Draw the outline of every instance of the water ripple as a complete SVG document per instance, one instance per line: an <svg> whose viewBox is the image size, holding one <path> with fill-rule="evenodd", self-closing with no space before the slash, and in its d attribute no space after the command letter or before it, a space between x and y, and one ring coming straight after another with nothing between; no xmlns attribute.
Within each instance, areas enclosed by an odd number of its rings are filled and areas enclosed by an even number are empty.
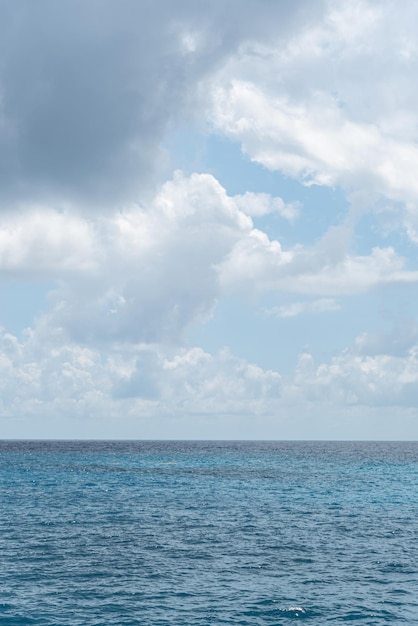
<svg viewBox="0 0 418 626"><path fill-rule="evenodd" d="M180 623L189 626L237 625L246 626L281 626L299 621L316 626L349 622L366 626L418 623L417 585L418 581L418 445L386 443L170 442L0 442L0 626L167 626Z"/></svg>

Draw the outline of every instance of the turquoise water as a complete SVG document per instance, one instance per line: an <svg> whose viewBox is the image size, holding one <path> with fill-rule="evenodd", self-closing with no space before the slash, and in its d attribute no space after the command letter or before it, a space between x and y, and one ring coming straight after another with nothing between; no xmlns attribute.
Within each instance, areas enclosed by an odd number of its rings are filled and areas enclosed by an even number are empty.
<svg viewBox="0 0 418 626"><path fill-rule="evenodd" d="M0 442L0 625L134 626L203 625L281 626L300 621L314 625L353 623L361 625L418 624L418 443L247 442L4 442Z"/></svg>

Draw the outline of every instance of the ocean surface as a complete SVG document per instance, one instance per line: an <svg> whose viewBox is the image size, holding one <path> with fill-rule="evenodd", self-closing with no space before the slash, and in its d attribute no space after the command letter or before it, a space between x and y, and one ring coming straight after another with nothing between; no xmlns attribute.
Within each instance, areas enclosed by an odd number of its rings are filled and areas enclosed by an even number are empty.
<svg viewBox="0 0 418 626"><path fill-rule="evenodd" d="M418 624L418 444L392 442L54 442L2 441L0 445L0 625L75 626L204 626L225 624L247 626L282 626L300 622L317 626L350 623L369 626Z"/></svg>

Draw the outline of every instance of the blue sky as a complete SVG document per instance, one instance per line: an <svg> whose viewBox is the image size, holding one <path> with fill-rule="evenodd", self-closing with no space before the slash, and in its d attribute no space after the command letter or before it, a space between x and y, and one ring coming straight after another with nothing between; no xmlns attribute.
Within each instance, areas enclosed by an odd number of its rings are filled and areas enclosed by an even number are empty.
<svg viewBox="0 0 418 626"><path fill-rule="evenodd" d="M418 265L418 151L416 3L368 0L271 3L267 0L211 0L203 5L189 0L144 2L88 1L25 1L1 5L0 136L0 437L27 438L418 439Z"/></svg>

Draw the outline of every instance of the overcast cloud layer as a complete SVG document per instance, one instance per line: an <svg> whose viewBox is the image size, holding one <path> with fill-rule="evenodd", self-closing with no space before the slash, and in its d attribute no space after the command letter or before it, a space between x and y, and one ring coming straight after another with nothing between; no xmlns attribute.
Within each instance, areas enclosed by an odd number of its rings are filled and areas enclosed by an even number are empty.
<svg viewBox="0 0 418 626"><path fill-rule="evenodd" d="M14 304L31 312L31 324L18 331L3 327L0 344L0 437L383 438L418 438L418 327L417 323L418 165L417 9L414 3L368 0L309 2L243 0L226 2L73 0L7 1L0 1L0 273L3 289L12 284L50 286L42 311L33 309L30 297ZM211 167L186 172L179 169L180 155L170 145L170 136L220 142L214 158L225 165L218 179ZM262 325L272 344L254 360L251 338ZM240 177L239 193L219 181L244 164L249 175ZM222 146L229 142L243 151L236 163L223 161ZM258 184L264 170L271 172L277 193ZM308 329L321 349L301 345L299 336ZM289 351L288 368L271 351ZM232 338L242 327L239 350L234 352ZM334 207L331 191L345 200ZM195 345L192 337L201 337L204 345Z"/></svg>

